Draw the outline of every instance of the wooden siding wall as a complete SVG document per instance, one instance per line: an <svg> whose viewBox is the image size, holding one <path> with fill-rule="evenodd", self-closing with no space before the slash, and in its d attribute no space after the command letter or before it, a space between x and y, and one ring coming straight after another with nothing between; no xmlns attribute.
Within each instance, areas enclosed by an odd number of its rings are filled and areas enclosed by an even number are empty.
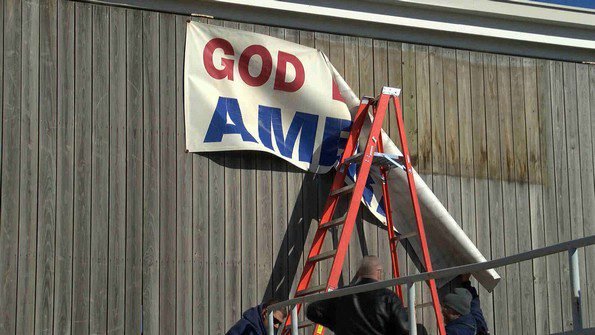
<svg viewBox="0 0 595 335"><path fill-rule="evenodd" d="M270 155L252 152L203 154L185 154L182 85L186 17L57 0L3 0L0 12L0 34L2 123L0 129L1 146L0 267L0 334L138 333L223 334L245 309L271 297L286 298L303 261L330 184L329 176L310 175ZM324 50L358 95L374 95L384 85L402 87L407 132L416 168L487 258L495 258L595 233L594 143L595 123L595 66L510 56L212 20L214 24L267 34ZM492 295L481 289L482 305L494 334L546 334L571 329L567 255L561 254L499 269L504 279ZM362 211L344 269L344 283L351 279L362 254L380 254L388 270L386 232L371 225L371 214ZM595 327L595 248L589 248L586 255L581 249L581 279L585 324ZM427 325L432 324L432 314L428 309L418 315ZM395 137L395 123L392 115L385 128ZM402 267L414 271L400 248ZM419 294L428 300L427 289Z"/></svg>

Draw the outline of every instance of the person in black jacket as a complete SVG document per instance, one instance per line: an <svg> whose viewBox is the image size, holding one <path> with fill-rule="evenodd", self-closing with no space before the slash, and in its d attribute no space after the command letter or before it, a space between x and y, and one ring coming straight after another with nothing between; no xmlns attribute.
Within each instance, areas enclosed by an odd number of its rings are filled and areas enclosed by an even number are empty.
<svg viewBox="0 0 595 335"><path fill-rule="evenodd" d="M242 314L242 318L231 327L225 335L267 335L268 320L267 315L268 306L280 302L277 300L271 300L267 302L253 307L247 310ZM287 316L287 312L283 309L282 310L278 310L273 313L274 321L274 328L277 330Z"/></svg>
<svg viewBox="0 0 595 335"><path fill-rule="evenodd" d="M399 335L408 333L408 323L406 310L398 296L389 289L380 289L311 303L307 308L307 318L316 323L330 329L337 335L364 334L378 335L389 334ZM382 267L379 260L376 256L365 256L358 270L358 279L354 286L376 282L382 279Z"/></svg>

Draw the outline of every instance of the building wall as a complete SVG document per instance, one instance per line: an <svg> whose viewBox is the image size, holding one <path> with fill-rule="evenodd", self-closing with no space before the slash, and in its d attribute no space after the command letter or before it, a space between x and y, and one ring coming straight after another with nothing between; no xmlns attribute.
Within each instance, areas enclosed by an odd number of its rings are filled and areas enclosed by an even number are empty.
<svg viewBox="0 0 595 335"><path fill-rule="evenodd" d="M2 101L0 211L0 334L58 333L171 333L222 334L249 307L271 297L285 298L303 262L330 184L330 177L305 173L270 155L252 152L185 154L182 83L186 17L60 0L5 0L0 11ZM594 137L595 133L595 66L477 52L212 20L209 23L272 35L323 50L358 95L374 95L384 85L402 87L405 121L416 168L487 258L496 258L595 233ZM498 269L504 279L491 295L481 288L482 304L494 334L546 334L571 329L571 317L567 255L561 254ZM380 254L389 269L387 233L374 227L371 215L362 210L344 269L344 282L352 277L362 254ZM595 326L595 246L580 254L585 325ZM432 312L428 308L418 316L430 327ZM414 272L401 248L402 268ZM385 128L395 137L395 123L392 115ZM323 263L321 277L331 264ZM417 296L429 299L426 289Z"/></svg>

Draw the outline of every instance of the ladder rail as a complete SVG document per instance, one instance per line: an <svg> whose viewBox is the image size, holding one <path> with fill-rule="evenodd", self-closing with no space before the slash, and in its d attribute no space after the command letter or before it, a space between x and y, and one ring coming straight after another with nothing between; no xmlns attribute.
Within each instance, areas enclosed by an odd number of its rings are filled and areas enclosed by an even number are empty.
<svg viewBox="0 0 595 335"><path fill-rule="evenodd" d="M328 229L324 225L332 220L338 201L338 196L329 196L324 207L322 216L313 239L312 246L310 250L297 286L295 293L307 290L312 278L317 262L315 261L308 261L319 255L323 245ZM351 156L355 150L365 118L368 116L367 112L371 104L370 99L366 98L361 101L356 114L346 144L343 154L339 163L339 167L344 163L345 159ZM346 168L339 168L334 177L330 192L343 187L347 173ZM286 319L285 326L286 330L291 323L291 316ZM296 306L298 314L301 309L301 304Z"/></svg>
<svg viewBox="0 0 595 335"><path fill-rule="evenodd" d="M399 97L393 95L392 98L395 109L398 131L403 153L405 159L406 173L408 181L409 191L413 206L423 257L424 264L427 272L432 272L433 270L424 227L416 189L412 166L407 143L402 113L402 109ZM446 334L444 322L437 290L435 279L430 279L428 282L432 299L435 314L439 330L439 334L444 335Z"/></svg>
<svg viewBox="0 0 595 335"><path fill-rule="evenodd" d="M394 278L400 277L400 273L397 250L397 243L398 241L395 237L394 227L392 215L392 207L388 187L388 173L385 168L381 168L383 199L387 228L389 245L391 257L392 272ZM395 291L401 300L403 302L403 295L401 286L395 286ZM378 145L380 152L384 152L382 137L381 133Z"/></svg>

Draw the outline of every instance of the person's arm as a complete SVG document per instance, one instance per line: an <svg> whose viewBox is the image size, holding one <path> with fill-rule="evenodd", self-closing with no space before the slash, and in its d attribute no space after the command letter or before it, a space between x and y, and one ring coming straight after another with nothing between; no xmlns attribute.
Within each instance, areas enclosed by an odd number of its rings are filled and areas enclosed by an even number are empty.
<svg viewBox="0 0 595 335"><path fill-rule="evenodd" d="M409 334L409 323L408 316L407 312L402 303L400 299L395 295L391 300L389 304L391 321L391 328L394 330L390 333L399 334Z"/></svg>
<svg viewBox="0 0 595 335"><path fill-rule="evenodd" d="M308 319L317 324L319 324L330 329L334 329L335 322L334 317L334 310L332 307L332 303L333 299L318 301L311 303L307 306L306 315Z"/></svg>
<svg viewBox="0 0 595 335"><path fill-rule="evenodd" d="M470 292L472 296L471 307L471 313L474 317L477 327L477 334L481 335L484 334L490 334L480 305L480 301L479 296L476 290L471 284L468 280L461 283L461 286L466 289Z"/></svg>

